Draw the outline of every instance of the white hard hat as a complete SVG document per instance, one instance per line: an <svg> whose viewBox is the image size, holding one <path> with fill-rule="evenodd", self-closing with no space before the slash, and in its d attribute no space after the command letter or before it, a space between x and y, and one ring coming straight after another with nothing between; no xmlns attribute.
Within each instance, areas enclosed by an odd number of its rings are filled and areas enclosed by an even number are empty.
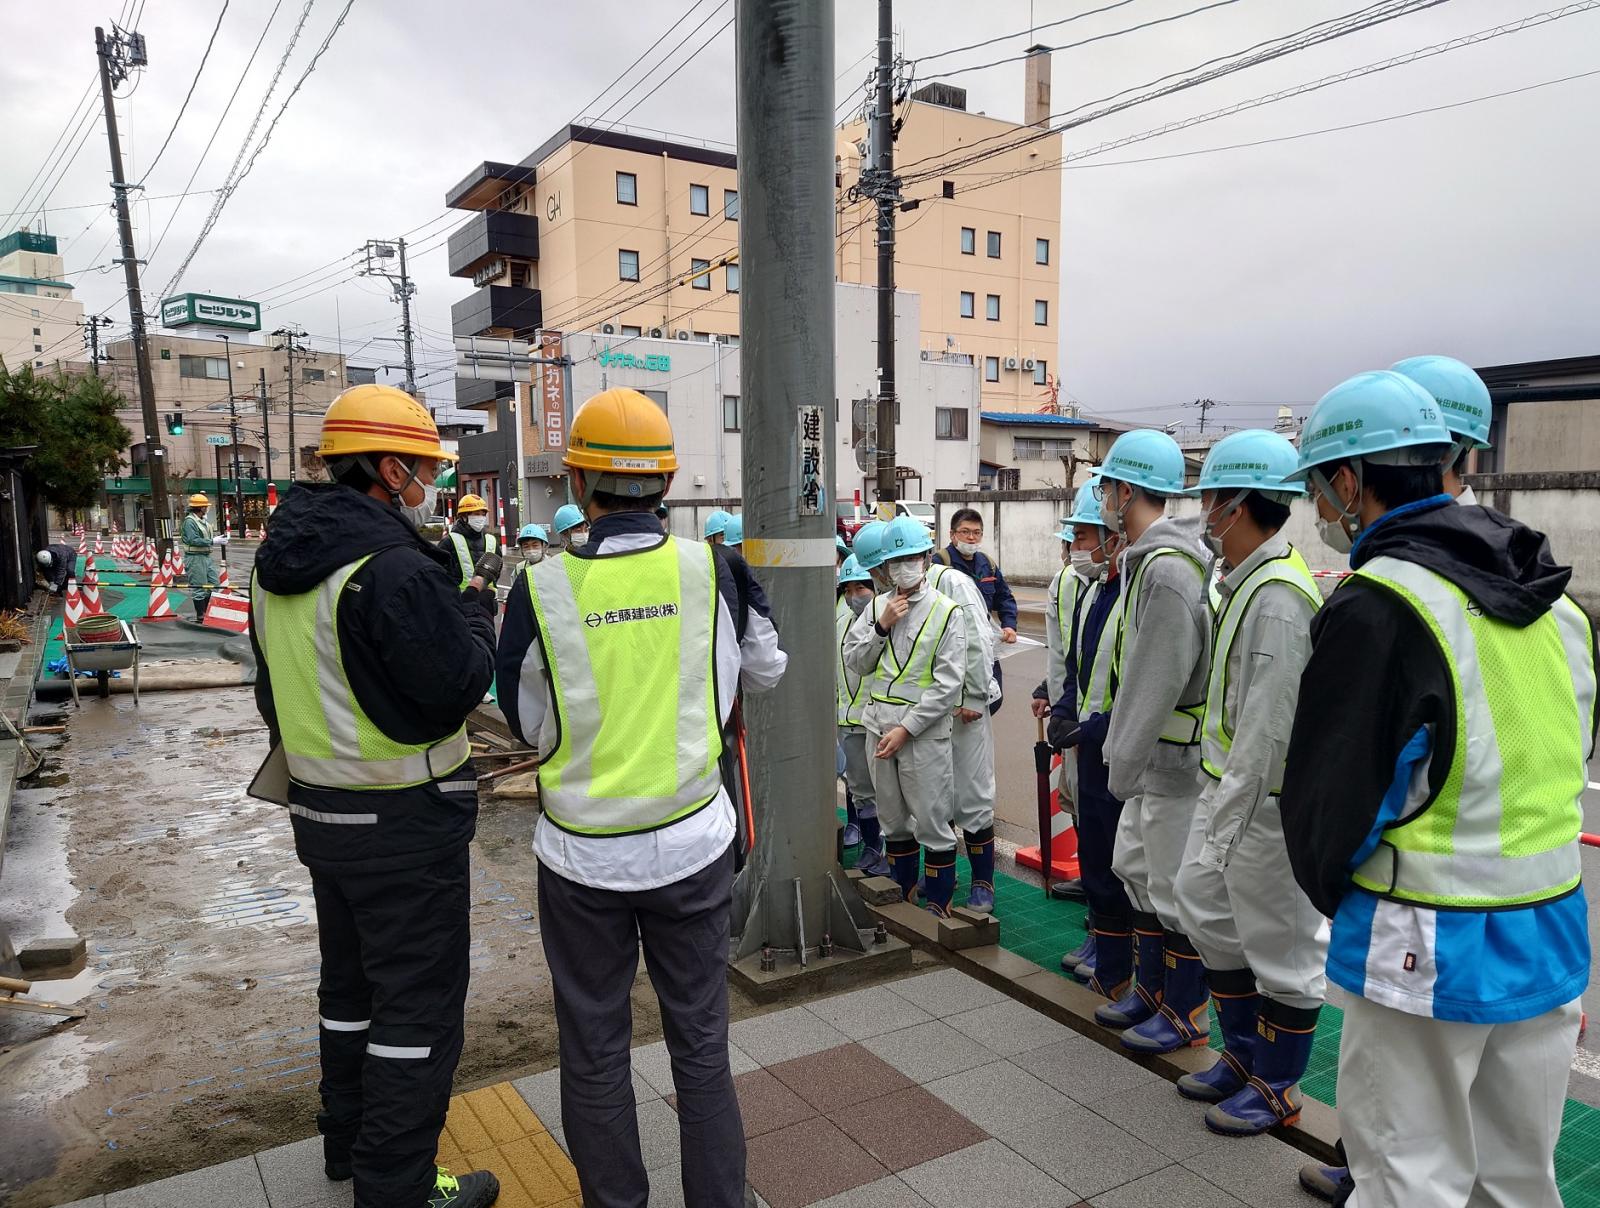
<svg viewBox="0 0 1600 1208"><path fill-rule="evenodd" d="M50 553L45 550L41 550L36 553L36 560L40 565L49 566L52 560Z"/></svg>

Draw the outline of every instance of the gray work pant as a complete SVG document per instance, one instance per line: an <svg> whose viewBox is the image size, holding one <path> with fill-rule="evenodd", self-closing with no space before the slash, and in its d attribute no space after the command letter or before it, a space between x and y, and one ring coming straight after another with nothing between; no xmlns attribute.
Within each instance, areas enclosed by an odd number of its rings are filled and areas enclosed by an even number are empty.
<svg viewBox="0 0 1600 1208"><path fill-rule="evenodd" d="M644 1208L650 1187L642 1158L631 1075L632 1020L630 995L641 947L658 1000L676 1088L685 1203L706 1208L743 1208L746 1150L729 1061L727 977L733 862L732 848L700 872L660 888L634 892L594 889L567 879L540 865L538 891L542 943L552 979L559 1034L562 1125L588 1208Z"/></svg>

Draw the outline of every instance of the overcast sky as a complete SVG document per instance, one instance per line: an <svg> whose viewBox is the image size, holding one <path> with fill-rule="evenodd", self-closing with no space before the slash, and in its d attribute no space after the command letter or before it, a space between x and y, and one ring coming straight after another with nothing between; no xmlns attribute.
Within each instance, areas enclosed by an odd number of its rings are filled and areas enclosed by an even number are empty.
<svg viewBox="0 0 1600 1208"><path fill-rule="evenodd" d="M1380 119L1600 70L1600 11L1577 16L1079 161L1063 177L1062 306L1064 388L1092 411L1144 422L1196 419L1184 402L1206 395L1226 404L1212 420L1242 426L1270 420L1275 402L1308 403L1345 375L1421 352L1448 352L1477 365L1596 353L1600 253L1600 74L1403 120L1235 150L1211 149ZM361 363L398 362L398 311L382 283L325 267L372 237L391 237L439 218L415 236L420 374L437 401L450 396L449 306L472 288L445 273L443 192L480 161L519 161L568 118L600 111L693 27L704 29L606 118L731 143L735 140L731 28L624 119L622 113L732 14L731 3L707 0L634 75L594 106L589 102L681 15L689 0L568 4L504 0L358 0L182 279L180 288L267 300L266 326L296 322ZM217 189L239 150L303 5L285 0L268 27L266 0L232 0L194 97L134 212L149 305L190 250L214 198L160 199L190 188ZM0 215L19 203L95 73L93 26L117 16L126 0L8 4L8 53L0 67ZM1557 7L1556 0L1450 0L1431 9L1078 128L1065 137L1070 152ZM1359 0L1242 0L1054 56L1054 110L1061 111L1362 6ZM120 109L130 179L140 180L190 85L222 0L134 0L151 62ZM127 322L120 271L97 271L114 257L105 146L97 117L78 152L31 190L33 221L44 204L86 306ZM1108 1L900 0L905 54L913 59L1078 14ZM836 65L841 99L862 77L875 35L875 4L838 3ZM1054 46L1200 6L1205 0L1132 0L1113 11L1040 31L1038 39ZM1016 62L956 76L974 110L1021 119L1023 64ZM341 0L317 0L262 122L263 129L341 11ZM1020 54L1029 37L931 61L918 76ZM266 38L208 155L201 155L264 27Z"/></svg>

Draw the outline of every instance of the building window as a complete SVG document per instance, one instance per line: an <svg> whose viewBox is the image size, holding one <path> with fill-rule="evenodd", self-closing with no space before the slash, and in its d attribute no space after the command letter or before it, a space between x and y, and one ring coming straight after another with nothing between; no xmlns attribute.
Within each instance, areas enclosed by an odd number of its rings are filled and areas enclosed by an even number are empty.
<svg viewBox="0 0 1600 1208"><path fill-rule="evenodd" d="M180 378L224 380L228 380L228 367L226 357L209 357L180 354L179 359Z"/></svg>
<svg viewBox="0 0 1600 1208"><path fill-rule="evenodd" d="M969 413L967 408L948 408L940 407L935 409L936 429L936 440L968 440L968 427Z"/></svg>
<svg viewBox="0 0 1600 1208"><path fill-rule="evenodd" d="M645 389L638 391L654 402L660 407L664 414L668 412L668 395L666 391L658 390Z"/></svg>
<svg viewBox="0 0 1600 1208"><path fill-rule="evenodd" d="M37 318L41 317L41 311L36 308L31 308L31 318Z"/></svg>
<svg viewBox="0 0 1600 1208"><path fill-rule="evenodd" d="M725 288L728 293L738 293L740 289L740 266L736 264L728 264L726 268Z"/></svg>
<svg viewBox="0 0 1600 1208"><path fill-rule="evenodd" d="M618 171L616 175L616 199L619 204L630 205L637 205L637 179L636 174Z"/></svg>
<svg viewBox="0 0 1600 1208"><path fill-rule="evenodd" d="M35 368L43 368L45 363L41 360L35 360Z"/></svg>
<svg viewBox="0 0 1600 1208"><path fill-rule="evenodd" d="M1036 258L1036 264L1047 266L1050 262L1050 241L1046 238L1036 238L1035 242L1036 248L1035 254Z"/></svg>
<svg viewBox="0 0 1600 1208"><path fill-rule="evenodd" d="M739 195L737 190L723 189L723 201L724 217L729 220L737 221L739 217Z"/></svg>
<svg viewBox="0 0 1600 1208"><path fill-rule="evenodd" d="M620 329L622 337L632 337L636 338L642 336L642 327L634 325L622 325Z"/></svg>
<svg viewBox="0 0 1600 1208"><path fill-rule="evenodd" d="M302 383L323 383L326 378L325 370L320 368L302 367Z"/></svg>
<svg viewBox="0 0 1600 1208"><path fill-rule="evenodd" d="M989 382L998 382L1000 378L1000 362L998 356L986 356L984 360L984 381Z"/></svg>
<svg viewBox="0 0 1600 1208"><path fill-rule="evenodd" d="M996 231L987 231L987 257L992 258L1001 258L1001 233Z"/></svg>
<svg viewBox="0 0 1600 1208"><path fill-rule="evenodd" d="M1072 438L1033 438L1013 437L1013 459L1018 461L1044 460L1066 458L1072 455L1074 444Z"/></svg>
<svg viewBox="0 0 1600 1208"><path fill-rule="evenodd" d="M738 395L723 395L723 431L728 432L737 432L741 431L740 422L740 399Z"/></svg>
<svg viewBox="0 0 1600 1208"><path fill-rule="evenodd" d="M34 343L34 351L37 353L42 353L44 347L39 343Z"/></svg>
<svg viewBox="0 0 1600 1208"><path fill-rule="evenodd" d="M999 321L1000 317L1000 296L990 294L986 296L986 319L990 321Z"/></svg>
<svg viewBox="0 0 1600 1208"><path fill-rule="evenodd" d="M43 331L38 327L34 327L32 330L32 334L36 337L41 336Z"/></svg>
<svg viewBox="0 0 1600 1208"><path fill-rule="evenodd" d="M960 253L966 255L975 255L975 239L976 233L974 228L962 227L960 233Z"/></svg>
<svg viewBox="0 0 1600 1208"><path fill-rule="evenodd" d="M701 184L691 184L689 191L690 210L692 215L709 216L709 187Z"/></svg>
<svg viewBox="0 0 1600 1208"><path fill-rule="evenodd" d="M975 318L975 293L963 290L960 294L960 318Z"/></svg>
<svg viewBox="0 0 1600 1208"><path fill-rule="evenodd" d="M636 282L640 280L639 252L635 250L619 250L619 280Z"/></svg>
<svg viewBox="0 0 1600 1208"><path fill-rule="evenodd" d="M696 258L691 260L692 282L692 288L698 290L711 290L711 266L709 260Z"/></svg>
<svg viewBox="0 0 1600 1208"><path fill-rule="evenodd" d="M1041 326L1048 326L1049 321L1048 312L1048 300L1036 300L1035 305L1035 324Z"/></svg>
<svg viewBox="0 0 1600 1208"><path fill-rule="evenodd" d="M1034 364L1033 379L1034 384L1043 386L1048 384L1048 368L1046 359L1037 359Z"/></svg>

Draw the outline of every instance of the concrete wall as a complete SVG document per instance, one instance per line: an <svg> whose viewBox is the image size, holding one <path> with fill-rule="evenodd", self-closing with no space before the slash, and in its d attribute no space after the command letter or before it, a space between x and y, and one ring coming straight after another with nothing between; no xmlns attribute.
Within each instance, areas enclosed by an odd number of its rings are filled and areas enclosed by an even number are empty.
<svg viewBox="0 0 1600 1208"><path fill-rule="evenodd" d="M1567 592L1593 617L1600 618L1600 543L1594 535L1600 530L1600 471L1578 472L1480 475L1467 477L1482 502L1547 535L1556 562L1571 566L1574 572Z"/></svg>
<svg viewBox="0 0 1600 1208"><path fill-rule="evenodd" d="M1600 470L1600 389L1597 389L1597 399L1585 401L1518 402L1505 408L1506 432L1503 441L1502 472L1509 474Z"/></svg>

